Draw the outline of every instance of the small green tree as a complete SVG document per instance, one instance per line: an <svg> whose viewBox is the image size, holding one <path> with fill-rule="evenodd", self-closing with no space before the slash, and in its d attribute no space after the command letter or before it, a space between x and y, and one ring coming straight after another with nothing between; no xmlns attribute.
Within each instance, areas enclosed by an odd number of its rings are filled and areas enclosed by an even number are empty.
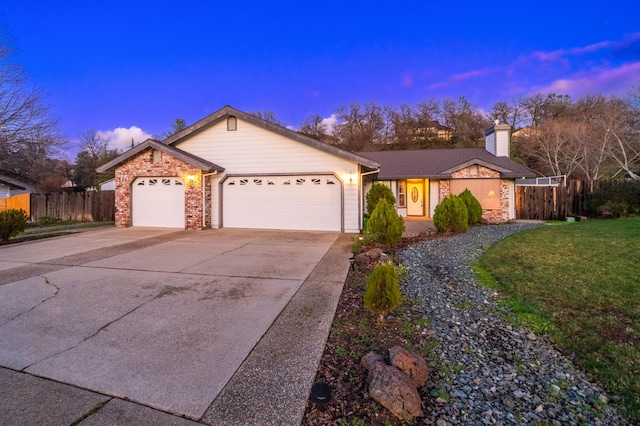
<svg viewBox="0 0 640 426"><path fill-rule="evenodd" d="M458 196L453 195L444 198L441 203L436 206L433 217L434 225L440 232L450 232L463 233L467 231L469 226L468 215L467 209L465 204Z"/></svg>
<svg viewBox="0 0 640 426"><path fill-rule="evenodd" d="M481 222L482 218L482 207L480 203L473 195L469 189L465 189L460 195L459 193L459 198L463 201L467 208L468 216L468 221L469 225L473 225Z"/></svg>
<svg viewBox="0 0 640 426"><path fill-rule="evenodd" d="M0 240L6 241L22 232L24 232L27 226L28 218L27 214L24 210L11 209L0 212Z"/></svg>
<svg viewBox="0 0 640 426"><path fill-rule="evenodd" d="M405 230L405 225L403 219L397 213L394 206L386 198L382 198L378 202L366 224L365 231L365 239L369 242L380 243L387 246L397 243L402 239L402 235Z"/></svg>
<svg viewBox="0 0 640 426"><path fill-rule="evenodd" d="M382 199L386 199L393 206L395 206L396 200L391 189L387 186L383 184L377 183L373 184L366 196L368 214L371 216L378 203Z"/></svg>
<svg viewBox="0 0 640 426"><path fill-rule="evenodd" d="M398 307L401 300L401 295L398 276L395 266L390 263L384 263L377 266L367 280L367 287L364 296L364 303L366 308L373 313L378 315L379 321L384 321L386 315Z"/></svg>

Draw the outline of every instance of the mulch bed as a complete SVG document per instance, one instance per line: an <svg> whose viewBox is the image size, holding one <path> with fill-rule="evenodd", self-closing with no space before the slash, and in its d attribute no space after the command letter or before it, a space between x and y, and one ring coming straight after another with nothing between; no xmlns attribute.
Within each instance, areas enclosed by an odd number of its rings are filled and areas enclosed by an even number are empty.
<svg viewBox="0 0 640 426"><path fill-rule="evenodd" d="M391 313L383 323L378 322L377 316L367 310L364 306L363 297L367 279L375 265L356 264L347 277L321 361L315 379L329 384L332 389L332 400L323 410L309 401L301 425L386 425L431 424L429 419L419 417L410 422L402 422L368 396L366 380L367 372L360 364L361 358L370 351L378 352L388 360L388 349L394 346L400 346L429 358L429 353L434 343L428 332L428 322L414 302L404 298L400 307ZM423 402L423 412L428 413L430 404L435 404L434 398L429 396L429 384L420 391ZM427 238L415 237L404 240L399 246L384 251L393 258L400 248ZM436 373L432 371L432 382Z"/></svg>

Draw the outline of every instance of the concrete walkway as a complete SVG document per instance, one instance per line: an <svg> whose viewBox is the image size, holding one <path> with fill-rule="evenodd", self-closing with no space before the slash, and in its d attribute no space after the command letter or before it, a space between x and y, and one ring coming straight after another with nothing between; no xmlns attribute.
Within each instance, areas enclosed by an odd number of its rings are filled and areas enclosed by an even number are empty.
<svg viewBox="0 0 640 426"><path fill-rule="evenodd" d="M279 424L299 424L349 266L349 236L332 233L310 233L302 243L300 234L252 231L234 232L225 230L197 232L132 228L91 232L48 240L0 247L0 365L0 418L6 424L78 424L87 425L126 424ZM229 347L241 347L238 358ZM239 264L243 266L240 276L235 273Z"/></svg>

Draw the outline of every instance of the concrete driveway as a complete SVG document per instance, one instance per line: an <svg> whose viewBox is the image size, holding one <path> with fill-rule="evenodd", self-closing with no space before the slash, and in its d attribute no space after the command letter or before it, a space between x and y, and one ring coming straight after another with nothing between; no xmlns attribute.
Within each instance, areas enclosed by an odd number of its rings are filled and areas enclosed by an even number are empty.
<svg viewBox="0 0 640 426"><path fill-rule="evenodd" d="M146 228L109 229L0 248L0 366L126 400L200 421L219 394L339 237L340 233L220 229L196 232ZM216 418L209 412L208 419Z"/></svg>

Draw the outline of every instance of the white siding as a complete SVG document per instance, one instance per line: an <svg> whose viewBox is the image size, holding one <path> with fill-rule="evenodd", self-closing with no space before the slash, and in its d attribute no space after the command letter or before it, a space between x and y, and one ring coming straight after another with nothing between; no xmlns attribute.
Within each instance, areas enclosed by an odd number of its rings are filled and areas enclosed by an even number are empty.
<svg viewBox="0 0 640 426"><path fill-rule="evenodd" d="M225 175L291 174L322 173L335 175L343 182L344 192L344 232L359 232L358 163L347 160L245 122L238 119L237 131L227 131L226 121L224 120L190 137L175 146L225 168L223 174L212 176L212 223L215 228L219 225L219 182ZM348 176L352 177L351 183Z"/></svg>
<svg viewBox="0 0 640 426"><path fill-rule="evenodd" d="M509 130L500 130L495 133L495 155L499 157L510 157L509 136Z"/></svg>
<svg viewBox="0 0 640 426"><path fill-rule="evenodd" d="M511 181L510 185L509 186L509 219L516 219L515 198L515 181Z"/></svg>
<svg viewBox="0 0 640 426"><path fill-rule="evenodd" d="M486 136L485 141L485 149L489 152L495 155L496 153L496 149L495 138L496 134L497 133L493 132Z"/></svg>
<svg viewBox="0 0 640 426"><path fill-rule="evenodd" d="M440 201L439 198L439 180L429 180L429 217L433 218L433 213L434 215L435 208Z"/></svg>

